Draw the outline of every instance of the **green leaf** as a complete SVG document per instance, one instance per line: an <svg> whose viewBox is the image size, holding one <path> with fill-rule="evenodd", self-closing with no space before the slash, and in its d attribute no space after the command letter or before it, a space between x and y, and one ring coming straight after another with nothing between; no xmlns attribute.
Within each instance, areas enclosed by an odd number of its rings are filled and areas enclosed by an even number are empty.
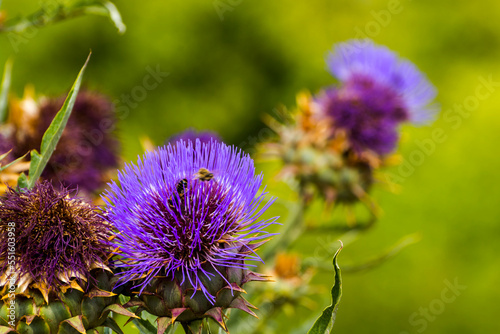
<svg viewBox="0 0 500 334"><path fill-rule="evenodd" d="M76 17L89 14L108 17L113 23L120 33L124 33L126 29L119 12L115 5L111 1L105 0L79 0L77 1L72 1L48 3L42 3L41 8L29 15L12 19L8 21L2 26L0 26L0 32L14 32L21 33L33 27L38 28Z"/></svg>
<svg viewBox="0 0 500 334"><path fill-rule="evenodd" d="M166 317L158 317L157 320L158 332L156 333L161 334L167 334L172 332L173 326L171 319L172 318Z"/></svg>
<svg viewBox="0 0 500 334"><path fill-rule="evenodd" d="M0 155L0 161L2 161L5 157L9 156L8 155L12 150L9 151Z"/></svg>
<svg viewBox="0 0 500 334"><path fill-rule="evenodd" d="M102 1L94 1L94 4L87 4L84 8L84 12L88 14L101 15L109 18L113 23L118 30L119 33L122 34L126 32L126 27L123 21L120 13L115 5L110 1L100 0Z"/></svg>
<svg viewBox="0 0 500 334"><path fill-rule="evenodd" d="M149 321L142 319L133 319L132 321L134 325L138 328L141 334L157 334L157 330L154 325L152 325Z"/></svg>
<svg viewBox="0 0 500 334"><path fill-rule="evenodd" d="M66 320L62 321L61 326L65 324L66 323L70 325L73 328L80 333L85 334L86 332L85 328L82 321L82 317L80 314L79 316L75 316Z"/></svg>
<svg viewBox="0 0 500 334"><path fill-rule="evenodd" d="M55 149L70 116L79 90L82 82L83 74L91 56L91 52L79 73L62 107L57 113L49 127L46 131L42 139L40 153L35 150L31 151L31 160L27 185L27 188L32 188L42 173L51 156Z"/></svg>
<svg viewBox="0 0 500 334"><path fill-rule="evenodd" d="M15 332L15 329L10 327L4 326L0 326L0 334L6 334L8 333Z"/></svg>
<svg viewBox="0 0 500 334"><path fill-rule="evenodd" d="M342 292L341 285L342 285L341 278L341 274L340 269L337 263L337 257L343 246L341 243L341 247L338 249L333 258L333 263L335 274L335 281L331 291L332 300L332 304L324 310L322 314L316 321L313 326L308 332L308 334L330 334L336 317L337 308L340 301L341 296Z"/></svg>
<svg viewBox="0 0 500 334"><path fill-rule="evenodd" d="M113 318L107 318L103 324L103 326L110 328L114 331L119 334L123 334L123 332L119 326Z"/></svg>
<svg viewBox="0 0 500 334"><path fill-rule="evenodd" d="M145 310L142 310L140 314L140 318L144 319L148 321L153 324L154 323L156 323L159 317L154 315L153 315Z"/></svg>
<svg viewBox="0 0 500 334"><path fill-rule="evenodd" d="M18 179L17 184L19 188L28 188L28 179L26 175L27 174L21 173Z"/></svg>
<svg viewBox="0 0 500 334"><path fill-rule="evenodd" d="M136 318L140 318L137 316L132 312L126 309L122 306L118 304L113 304L105 308L104 312L107 311L111 311L124 316Z"/></svg>
<svg viewBox="0 0 500 334"><path fill-rule="evenodd" d="M204 325L202 320L195 320L188 323L182 323L183 328L186 334L201 334L203 329L204 329L203 325Z"/></svg>
<svg viewBox="0 0 500 334"><path fill-rule="evenodd" d="M4 122L6 118L7 107L8 103L8 94L11 82L12 62L11 58L6 62L4 70L0 90L0 125Z"/></svg>
<svg viewBox="0 0 500 334"><path fill-rule="evenodd" d="M0 172L1 172L6 169L12 165L13 165L22 160L26 155L26 154L22 156L11 162L6 165L1 165L1 162L0 165ZM0 156L0 161L7 155L8 155L9 152L5 154Z"/></svg>

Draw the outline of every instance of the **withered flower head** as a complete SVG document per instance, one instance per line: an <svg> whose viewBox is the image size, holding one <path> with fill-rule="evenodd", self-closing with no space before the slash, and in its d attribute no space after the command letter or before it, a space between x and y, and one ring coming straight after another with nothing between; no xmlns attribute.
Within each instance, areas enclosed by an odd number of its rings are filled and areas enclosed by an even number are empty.
<svg viewBox="0 0 500 334"><path fill-rule="evenodd" d="M77 198L70 197L70 192L66 189L57 191L49 181L36 184L32 190L24 189L20 191L10 188L4 196L0 198L0 270L6 273L8 265L7 257L10 251L8 231L15 230L15 242L16 270L18 275L26 285L31 282L43 284L50 290L57 291L60 285L68 282L70 277L76 277L82 280L89 280L91 269L103 267L109 252L109 245L107 241L110 235L110 226L100 215L93 206Z"/></svg>

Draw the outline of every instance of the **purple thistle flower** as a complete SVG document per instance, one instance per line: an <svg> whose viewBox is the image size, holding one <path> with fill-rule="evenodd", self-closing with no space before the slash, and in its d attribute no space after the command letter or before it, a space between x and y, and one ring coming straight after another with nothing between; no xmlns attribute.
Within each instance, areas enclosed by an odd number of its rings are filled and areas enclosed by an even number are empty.
<svg viewBox="0 0 500 334"><path fill-rule="evenodd" d="M118 231L114 246L119 246L124 261L115 265L126 268L121 274L122 284L132 280L144 278L137 286L141 286L140 293L156 275L161 275L171 279L180 278L181 285L194 287L193 296L199 289L213 305L215 299L206 281L223 279L232 286L221 272L228 268L247 270L251 265L244 263L245 259L259 261L260 257L253 251L257 244L261 244L270 234L264 229L274 223L277 217L266 220L258 219L272 203L273 199L261 206L266 193L259 193L263 175L254 176L255 170L252 159L235 148L212 140L208 143L202 143L198 138L195 142L186 142L182 140L146 154L134 165L128 165L118 175L119 185L114 182L110 184L111 189L104 194L108 209L108 217Z"/></svg>
<svg viewBox="0 0 500 334"><path fill-rule="evenodd" d="M6 272L8 265L7 258L12 245L8 231L15 229L15 241L16 263L19 277L28 276L27 280L44 284L50 289L57 291L63 277L76 277L89 280L91 269L103 266L110 252L108 238L111 234L110 225L100 216L95 207L77 198L71 198L66 188L56 191L49 181L35 184L34 189L18 191L11 188L0 199L0 272Z"/></svg>
<svg viewBox="0 0 500 334"><path fill-rule="evenodd" d="M217 133L210 131L200 131L198 132L192 128L190 128L182 132L176 134L172 136L166 140L165 144L169 144L169 143L173 145L178 142L182 140L187 143L191 142L195 143L197 139L201 141L201 143L208 143L213 140L217 142L223 142L219 135Z"/></svg>
<svg viewBox="0 0 500 334"><path fill-rule="evenodd" d="M417 124L422 124L432 120L437 110L430 104L436 95L436 90L421 72L410 62L400 58L386 47L374 45L371 40L354 40L336 45L334 52L329 55L327 62L329 70L340 82L339 87L329 88L319 101L325 111L334 121L334 127L345 131L354 149L360 151L367 149L372 150L381 155L389 153L394 149L398 140L398 125L403 122L411 122Z"/></svg>
<svg viewBox="0 0 500 334"><path fill-rule="evenodd" d="M418 124L427 122L435 116L436 109L428 106L436 96L436 89L418 69L414 64L407 60L401 58L387 47L375 45L371 40L352 40L337 45L334 52L329 55L327 60L328 68L333 75L344 84L355 82L361 82L378 86L385 89L401 99L406 115L406 120Z"/></svg>
<svg viewBox="0 0 500 334"><path fill-rule="evenodd" d="M354 149L359 152L365 149L369 149L374 151L381 155L389 153L393 150L397 143L399 137L398 130L398 124L404 120L406 116L401 99L392 92L378 86L354 81L340 88L335 88L327 90L323 99L324 106L327 112L334 120L334 125L335 129L341 129L347 132L347 136Z"/></svg>

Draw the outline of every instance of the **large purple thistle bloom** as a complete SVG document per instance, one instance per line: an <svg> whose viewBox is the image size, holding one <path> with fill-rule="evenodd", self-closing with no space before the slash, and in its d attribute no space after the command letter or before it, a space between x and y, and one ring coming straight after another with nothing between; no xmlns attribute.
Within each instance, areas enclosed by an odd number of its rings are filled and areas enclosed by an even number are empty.
<svg viewBox="0 0 500 334"><path fill-rule="evenodd" d="M397 144L399 123L410 122L417 124L422 124L432 120L437 110L431 103L436 95L436 90L421 72L410 62L400 58L393 52L386 47L374 45L370 40L354 40L336 45L334 52L329 55L327 62L329 70L341 83L338 87L329 88L320 100L326 113L333 118L336 128L346 131L349 139L354 148L359 151L369 149L381 154L386 154L391 152Z"/></svg>
<svg viewBox="0 0 500 334"><path fill-rule="evenodd" d="M123 283L140 278L144 278L138 285L142 290L157 275L181 277L181 284L188 284L194 288L194 293L199 290L213 303L215 299L204 284L214 276L210 272L220 273L221 267L247 269L249 265L244 260L261 260L253 250L254 245L270 235L264 229L274 223L277 217L267 220L258 220L262 213L272 204L273 199L261 206L266 193L258 192L262 182L262 175L256 176L253 161L236 148L212 141L206 144L197 139L196 143L180 141L175 145L170 144L153 152L149 152L134 165L128 165L118 174L119 184L110 183L111 190L105 193L108 210L108 217L118 230L115 244L120 247L124 262L116 264L126 269L121 273ZM202 178L198 171L203 168L213 173L213 178Z"/></svg>

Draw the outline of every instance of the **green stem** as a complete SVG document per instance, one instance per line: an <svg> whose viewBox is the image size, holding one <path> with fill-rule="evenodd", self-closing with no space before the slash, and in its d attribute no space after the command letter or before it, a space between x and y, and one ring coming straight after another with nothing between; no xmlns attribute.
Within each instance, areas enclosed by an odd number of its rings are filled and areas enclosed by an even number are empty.
<svg viewBox="0 0 500 334"><path fill-rule="evenodd" d="M15 32L20 33L31 27L39 28L68 19L84 15L85 11L80 9L70 12L64 12L62 6L55 12L49 13L43 10L40 10L26 18L21 18L18 22L11 25L8 24L4 26L0 27L0 32Z"/></svg>
<svg viewBox="0 0 500 334"><path fill-rule="evenodd" d="M0 32L12 32L21 33L29 28L33 28L37 29L45 26L76 17L87 15L95 15L107 17L113 22L120 33L124 33L126 28L122 21L121 15L120 14L113 3L109 1L94 1L86 3L84 2L67 7L61 4L54 8L45 7L26 17L11 20L6 22L6 25L0 27Z"/></svg>
<svg viewBox="0 0 500 334"><path fill-rule="evenodd" d="M422 236L418 233L414 233L403 237L396 243L386 251L380 255L370 259L362 264L347 266L343 266L342 270L344 273L349 272L357 272L374 268L384 263L388 260L394 257L407 247L420 241Z"/></svg>

